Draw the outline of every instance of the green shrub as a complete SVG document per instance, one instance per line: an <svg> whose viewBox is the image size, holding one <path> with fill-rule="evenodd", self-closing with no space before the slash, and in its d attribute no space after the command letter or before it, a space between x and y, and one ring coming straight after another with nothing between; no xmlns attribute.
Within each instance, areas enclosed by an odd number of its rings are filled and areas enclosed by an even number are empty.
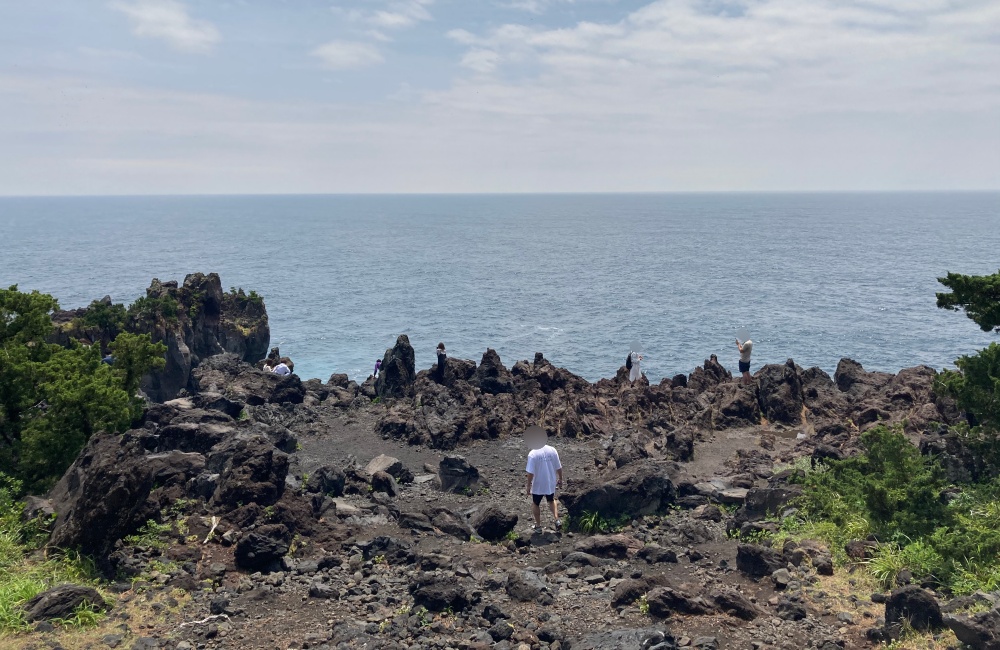
<svg viewBox="0 0 1000 650"><path fill-rule="evenodd" d="M896 541L901 538L912 539L931 533L938 525L949 521L949 511L941 495L945 485L942 468L934 461L922 456L900 431L878 426L862 434L861 440L866 452L852 458L832 463L828 471L808 474L803 479L806 489L799 505L806 516L832 522L843 527L859 520L867 521L871 532L883 541Z"/></svg>
<svg viewBox="0 0 1000 650"><path fill-rule="evenodd" d="M946 370L939 375L935 383L935 389L937 393L953 397L959 407L974 417L976 424L991 432L1000 431L1000 344L994 342L974 355L965 355L956 360L957 371Z"/></svg>
<svg viewBox="0 0 1000 650"><path fill-rule="evenodd" d="M178 304L174 298L168 295L164 295L159 297L140 297L128 308L127 313L131 319L139 321L147 321L156 320L162 318L168 321L174 321L177 319L179 312Z"/></svg>
<svg viewBox="0 0 1000 650"><path fill-rule="evenodd" d="M125 328L127 313L125 306L119 303L108 303L100 301L93 301L79 321L84 326L97 328L104 332L116 334Z"/></svg>

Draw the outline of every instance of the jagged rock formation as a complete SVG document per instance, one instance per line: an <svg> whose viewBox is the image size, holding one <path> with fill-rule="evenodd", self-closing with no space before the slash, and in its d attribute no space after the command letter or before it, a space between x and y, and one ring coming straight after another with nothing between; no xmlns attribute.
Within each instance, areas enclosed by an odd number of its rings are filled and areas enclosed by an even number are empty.
<svg viewBox="0 0 1000 650"><path fill-rule="evenodd" d="M143 298L135 302L121 319L96 317L99 312L113 307L109 296L91 307L54 313L52 319L56 327L52 341L64 344L73 339L101 345L103 350L122 331L150 334L154 342L167 344L166 367L148 374L142 381L142 390L152 401L165 401L176 397L182 389L190 389L191 371L207 358L224 353L232 354L251 364L263 358L271 341L266 308L262 299L253 292L246 294L243 290L224 292L218 273L186 275L182 286L175 281L162 282L155 278Z"/></svg>
<svg viewBox="0 0 1000 650"><path fill-rule="evenodd" d="M432 371L420 371L409 384L405 380L410 371L394 371L382 392L399 398L387 406L376 427L381 434L447 450L475 439L489 439L518 434L531 424L539 424L558 437L611 437L606 457L599 461L612 469L645 458L684 461L692 456L694 430L720 430L759 425L765 418L770 424L796 429L813 444L825 444L839 453L855 434L879 423L904 425L910 432L926 431L932 423L956 422L960 415L951 401L933 395L934 370L927 367L908 368L895 375L866 371L855 361L843 359L833 380L819 368L802 369L791 360L760 369L755 386L738 385L714 355L684 380L670 379L655 385L628 382L622 369L614 379L604 379L592 384L562 368L556 368L539 353L532 362L519 361L509 371L491 348L478 366L469 360L450 359L443 383L437 382ZM386 359L402 367L409 345L407 340L386 354Z"/></svg>

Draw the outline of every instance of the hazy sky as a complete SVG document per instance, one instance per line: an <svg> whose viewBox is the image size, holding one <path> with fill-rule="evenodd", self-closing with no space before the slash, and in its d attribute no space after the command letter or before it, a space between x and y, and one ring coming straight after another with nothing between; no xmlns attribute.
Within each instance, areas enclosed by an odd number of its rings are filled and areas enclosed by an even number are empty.
<svg viewBox="0 0 1000 650"><path fill-rule="evenodd" d="M1000 0L545 0L111 0L0 1L0 195L40 194L624 191L912 189L1000 189Z"/></svg>

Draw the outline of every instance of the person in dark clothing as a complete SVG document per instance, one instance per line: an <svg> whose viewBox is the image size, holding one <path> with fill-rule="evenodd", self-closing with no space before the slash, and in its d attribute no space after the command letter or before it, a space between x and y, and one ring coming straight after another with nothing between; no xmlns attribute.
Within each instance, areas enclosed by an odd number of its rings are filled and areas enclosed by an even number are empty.
<svg viewBox="0 0 1000 650"><path fill-rule="evenodd" d="M445 372L447 361L447 356L444 343L440 342L437 347L436 351L437 357L437 380L440 384L444 382Z"/></svg>

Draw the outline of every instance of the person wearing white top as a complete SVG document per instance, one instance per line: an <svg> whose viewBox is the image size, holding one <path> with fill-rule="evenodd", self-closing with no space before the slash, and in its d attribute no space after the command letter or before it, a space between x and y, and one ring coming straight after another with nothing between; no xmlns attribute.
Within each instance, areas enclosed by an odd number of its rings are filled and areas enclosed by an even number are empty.
<svg viewBox="0 0 1000 650"><path fill-rule="evenodd" d="M279 375L283 376L291 374L290 368L284 363L279 363L273 368L272 372Z"/></svg>
<svg viewBox="0 0 1000 650"><path fill-rule="evenodd" d="M742 374L742 378L741 383L748 384L752 383L752 378L749 372L751 355L753 345L752 341L748 339L742 343L737 338L736 343L740 354L739 369Z"/></svg>
<svg viewBox="0 0 1000 650"><path fill-rule="evenodd" d="M528 455L526 468L527 480L526 493L532 497L533 504L532 509L536 530L541 528L541 517L540 504L543 497L547 500L556 526L558 528L558 506L555 497L556 488L561 488L563 478L562 467L558 453L552 446L546 444L539 448L531 450Z"/></svg>
<svg viewBox="0 0 1000 650"><path fill-rule="evenodd" d="M643 358L641 354L635 351L630 351L631 367L629 371L629 381L634 382L641 377L640 363Z"/></svg>

